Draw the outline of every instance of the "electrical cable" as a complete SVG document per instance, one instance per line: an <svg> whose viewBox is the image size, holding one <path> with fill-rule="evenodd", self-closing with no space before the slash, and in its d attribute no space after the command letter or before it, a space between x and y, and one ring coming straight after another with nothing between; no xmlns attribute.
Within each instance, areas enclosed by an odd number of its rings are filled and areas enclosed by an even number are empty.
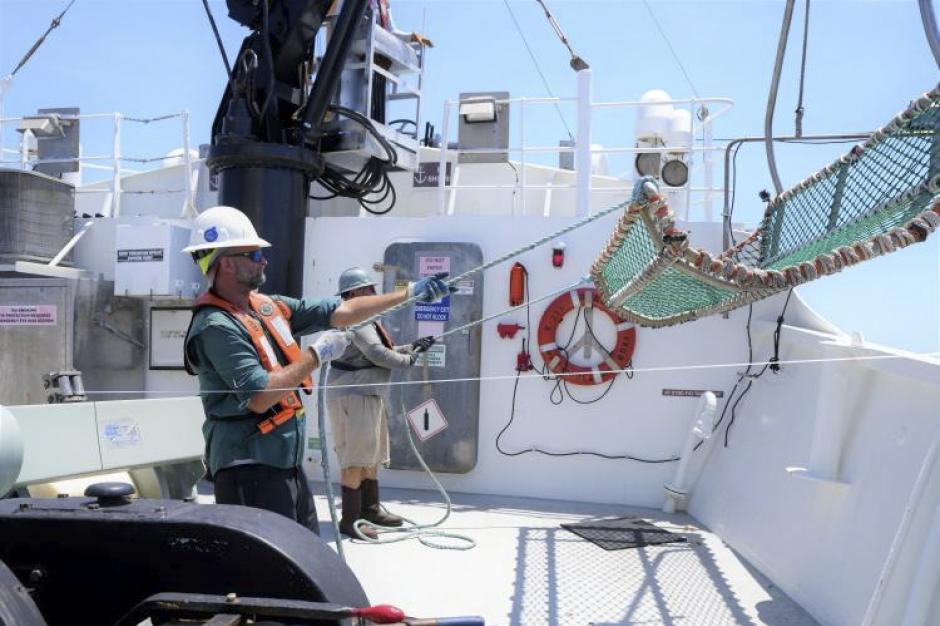
<svg viewBox="0 0 940 626"><path fill-rule="evenodd" d="M658 464L669 463L678 461L679 457L673 457L661 459L650 459L627 454L610 454L593 451L579 451L557 452L545 450L534 446L526 449L514 451L508 451L502 448L500 440L503 435L510 427L514 421L515 415L516 401L520 372L517 371L514 382L509 420L496 436L495 441L496 447L499 453L505 456L513 457L531 453L535 453L553 457L586 456L592 456L609 460L629 460L647 464Z"/></svg>
<svg viewBox="0 0 940 626"><path fill-rule="evenodd" d="M269 34L269 11L268 0L261 0L262 10L262 22L261 41L266 63L268 67L268 71L269 83L266 87L266 92L264 101L260 109L260 115L259 124L263 124L268 107L272 99L275 88L275 72L272 48L271 49Z"/></svg>
<svg viewBox="0 0 940 626"><path fill-rule="evenodd" d="M779 357L779 344L781 329L784 322L786 312L793 292L791 287L780 313L777 318L777 324L774 334L774 354L762 367L756 374L750 374L753 361L753 348L751 330L751 324L753 304L749 305L748 319L746 324L748 348L748 364L746 369L739 377L726 402L720 418L715 424L713 431L717 430L725 416L727 409L731 404L731 413L729 421L725 428L724 441L724 447L728 447L730 430L736 419L736 410L741 401L749 392L754 382L766 373L769 368L774 374L778 374L781 369ZM749 381L732 405L731 402L738 387L746 377Z"/></svg>
<svg viewBox="0 0 940 626"><path fill-rule="evenodd" d="M385 152L385 158L371 157L355 175L351 177L341 170L327 163L323 172L316 180L329 193L324 196L309 194L309 198L316 200L327 200L338 196L356 199L362 208L374 215L382 215L388 213L395 205L397 198L396 191L388 175L388 168L394 165L398 158L396 150L384 136L378 132L370 119L358 112L348 108L336 105L330 105L329 110L340 116L347 117L360 125L372 136Z"/></svg>

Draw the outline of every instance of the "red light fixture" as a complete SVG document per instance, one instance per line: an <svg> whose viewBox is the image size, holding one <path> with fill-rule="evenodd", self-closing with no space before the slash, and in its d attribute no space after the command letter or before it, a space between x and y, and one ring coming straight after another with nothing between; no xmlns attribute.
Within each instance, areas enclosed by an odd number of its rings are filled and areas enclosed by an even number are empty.
<svg viewBox="0 0 940 626"><path fill-rule="evenodd" d="M552 265L556 268L561 268L564 264L566 243L562 242L558 242L553 246L552 253Z"/></svg>

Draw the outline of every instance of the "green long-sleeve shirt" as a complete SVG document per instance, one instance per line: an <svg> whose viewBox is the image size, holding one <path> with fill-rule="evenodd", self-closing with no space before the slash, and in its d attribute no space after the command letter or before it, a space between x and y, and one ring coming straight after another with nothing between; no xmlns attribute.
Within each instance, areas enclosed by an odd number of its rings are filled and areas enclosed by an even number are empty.
<svg viewBox="0 0 940 626"><path fill-rule="evenodd" d="M213 475L221 469L242 464L261 464L287 469L300 466L303 457L305 418L289 420L270 433L261 436L255 425L267 416L250 413L247 406L252 396L267 387L269 375L262 365L247 330L229 314L215 307L203 307L196 311L184 345L190 363L199 380L201 396L207 419L203 426L203 433L206 440L206 458L209 471ZM315 299L296 299L283 296L272 296L288 305L292 312L290 322L291 332L295 337L329 329L331 315L341 302L339 298ZM278 348L273 337L268 336L281 364L286 364L287 360Z"/></svg>

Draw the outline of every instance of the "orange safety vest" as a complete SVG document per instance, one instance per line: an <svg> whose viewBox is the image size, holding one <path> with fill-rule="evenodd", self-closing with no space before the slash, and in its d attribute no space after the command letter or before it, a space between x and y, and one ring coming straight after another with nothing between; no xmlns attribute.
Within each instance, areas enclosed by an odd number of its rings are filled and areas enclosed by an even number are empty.
<svg viewBox="0 0 940 626"><path fill-rule="evenodd" d="M282 368L264 330L274 338L275 342L290 363L296 362L302 358L301 348L291 335L289 321L292 313L288 305L257 292L252 292L249 296L249 305L261 320L237 308L229 302L210 292L205 292L193 302L193 310L208 306L212 306L222 309L234 317L248 332L254 347L265 370L271 372ZM276 405L279 409L274 415L259 422L256 427L263 434L268 434L280 425L297 416L302 416L304 411L299 394L294 390L287 393ZM301 387L307 394L312 393L313 385L312 379L309 375L302 380Z"/></svg>

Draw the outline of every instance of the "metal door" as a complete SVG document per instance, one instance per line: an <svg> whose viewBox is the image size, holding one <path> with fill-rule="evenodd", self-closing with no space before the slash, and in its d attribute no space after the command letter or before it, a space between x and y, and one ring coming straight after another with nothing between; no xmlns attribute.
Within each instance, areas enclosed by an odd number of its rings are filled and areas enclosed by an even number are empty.
<svg viewBox="0 0 940 626"><path fill-rule="evenodd" d="M477 326L442 339L414 368L395 371L389 391L389 414L391 467L395 469L420 469L420 464L412 452L404 428L410 427L420 453L434 472L465 473L475 468L478 448L479 390L481 327ZM394 243L386 248L384 259L384 290L389 292L423 276L444 270L455 276L483 264L482 250L476 244L453 242L421 242L417 243ZM424 335L435 335L482 318L483 275L477 274L458 285L458 291L444 302L433 305L414 305L387 317L385 322L398 344L404 344Z"/></svg>

